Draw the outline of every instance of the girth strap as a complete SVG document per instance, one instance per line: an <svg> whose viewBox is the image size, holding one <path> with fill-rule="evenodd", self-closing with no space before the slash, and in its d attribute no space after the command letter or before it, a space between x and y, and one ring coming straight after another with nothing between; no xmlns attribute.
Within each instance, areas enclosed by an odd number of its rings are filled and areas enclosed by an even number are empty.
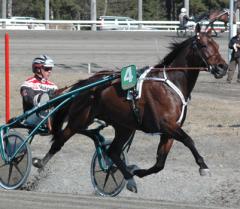
<svg viewBox="0 0 240 209"><path fill-rule="evenodd" d="M141 123L140 111L136 104L136 99L138 95L138 93L135 88L133 89L128 91L127 100L129 100L131 103L131 108L133 112L134 116L134 117L136 120L139 126Z"/></svg>

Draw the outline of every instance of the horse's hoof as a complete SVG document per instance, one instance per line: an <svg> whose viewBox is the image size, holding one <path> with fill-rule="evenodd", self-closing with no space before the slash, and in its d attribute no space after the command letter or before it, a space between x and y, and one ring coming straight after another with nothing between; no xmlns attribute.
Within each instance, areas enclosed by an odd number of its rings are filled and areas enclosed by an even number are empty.
<svg viewBox="0 0 240 209"><path fill-rule="evenodd" d="M42 164L42 160L37 158L33 158L32 161L32 165L37 168L41 169L45 166Z"/></svg>
<svg viewBox="0 0 240 209"><path fill-rule="evenodd" d="M140 169L137 165L128 165L127 167L127 171L133 175L135 175L135 171L137 170L141 170Z"/></svg>
<svg viewBox="0 0 240 209"><path fill-rule="evenodd" d="M137 186L135 181L132 177L131 179L128 179L127 182L126 188L130 191L136 193L137 193Z"/></svg>
<svg viewBox="0 0 240 209"><path fill-rule="evenodd" d="M209 169L199 169L199 172L201 176L211 176L211 173Z"/></svg>

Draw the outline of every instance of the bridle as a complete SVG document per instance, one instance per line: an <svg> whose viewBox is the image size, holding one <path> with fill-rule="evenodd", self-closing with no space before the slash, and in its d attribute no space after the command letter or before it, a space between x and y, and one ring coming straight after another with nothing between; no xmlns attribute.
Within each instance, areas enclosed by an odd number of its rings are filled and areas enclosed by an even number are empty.
<svg viewBox="0 0 240 209"><path fill-rule="evenodd" d="M197 51L197 53L205 65L208 69L209 72L213 71L212 70L212 65L208 63L208 61L210 58L218 56L216 53L212 55L206 56L206 55L202 50L203 48L207 48L207 46L201 43L200 40L201 39L199 33L197 33L194 38L192 45L193 49Z"/></svg>

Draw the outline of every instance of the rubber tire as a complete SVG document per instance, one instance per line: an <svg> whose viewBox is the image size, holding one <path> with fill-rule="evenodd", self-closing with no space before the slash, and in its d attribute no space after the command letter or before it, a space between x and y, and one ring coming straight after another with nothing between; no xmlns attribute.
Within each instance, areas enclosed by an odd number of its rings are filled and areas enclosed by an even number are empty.
<svg viewBox="0 0 240 209"><path fill-rule="evenodd" d="M111 168L112 172L114 168L114 172L113 176L117 173L117 175L120 175L120 183L118 184L114 183L113 177L110 174L110 176L106 183L106 185L115 185L116 187L110 189L110 191L105 190L102 186L99 181L96 175L99 174L103 174L101 175L105 178L109 170L107 171L101 170L98 160L97 152L96 150L92 158L91 167L90 171L91 181L95 190L96 194L103 196L112 197L116 196L122 191L126 184L126 182L122 174L118 168L114 165L111 166ZM123 158L126 164L127 162L127 158L124 152L123 152L121 156L122 160ZM110 146L110 143L107 145L105 146ZM111 180L113 182L108 182ZM98 167L98 171L97 169Z"/></svg>
<svg viewBox="0 0 240 209"><path fill-rule="evenodd" d="M184 37L188 34L187 33L186 29L177 29L177 36L180 37Z"/></svg>
<svg viewBox="0 0 240 209"><path fill-rule="evenodd" d="M24 185L30 173L32 161L31 149L28 143L26 143L20 151L20 154L15 157L11 162L3 166L4 162L1 157L0 160L0 171L0 187L1 187L8 190L12 190L17 189ZM8 142L10 140L11 145L15 144L16 143L17 145L23 142L24 141L24 137L19 133L15 131L11 130L10 130L8 134L3 136L3 141L5 142L8 138ZM17 148L18 147L14 145L14 149L12 145L10 150L7 149L6 142L5 144L5 149L6 155L10 155L6 152L11 152L10 154L13 154ZM10 166L13 166L12 173L14 176L10 175L10 182L8 182L9 175L10 171L9 172ZM18 167L21 171L22 175L16 168L16 165L20 166ZM4 176L1 175L4 173L7 174L5 179L4 180ZM14 166L13 164L17 162L14 160L18 160L17 164ZM15 180L12 182L13 178Z"/></svg>

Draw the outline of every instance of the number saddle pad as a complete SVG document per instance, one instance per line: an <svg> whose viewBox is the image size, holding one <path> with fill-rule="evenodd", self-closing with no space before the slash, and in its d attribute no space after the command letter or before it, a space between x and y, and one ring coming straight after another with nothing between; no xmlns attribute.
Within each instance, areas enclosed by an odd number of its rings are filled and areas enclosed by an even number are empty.
<svg viewBox="0 0 240 209"><path fill-rule="evenodd" d="M137 79L136 66L134 65L130 65L121 69L121 86L123 90L127 90L133 88L135 85L136 87Z"/></svg>

